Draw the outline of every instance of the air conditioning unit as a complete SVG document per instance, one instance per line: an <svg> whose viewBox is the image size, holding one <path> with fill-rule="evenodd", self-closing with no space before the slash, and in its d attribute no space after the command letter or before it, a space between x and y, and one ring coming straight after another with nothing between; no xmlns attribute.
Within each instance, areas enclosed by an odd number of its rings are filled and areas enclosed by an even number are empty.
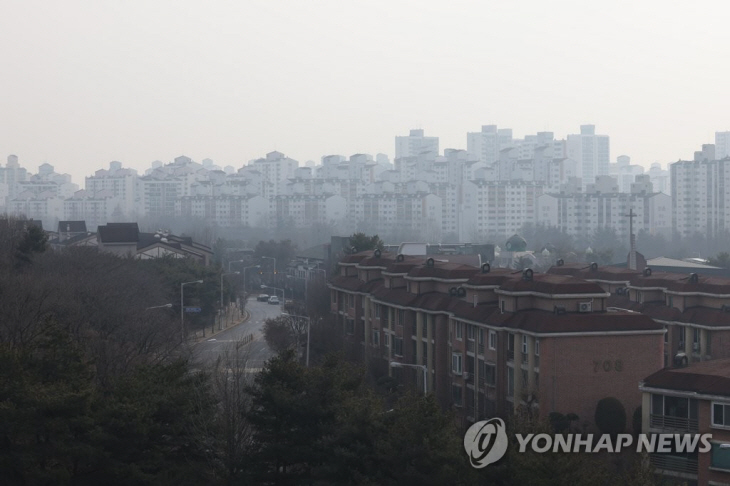
<svg viewBox="0 0 730 486"><path fill-rule="evenodd" d="M584 313L591 312L592 312L592 302L582 302L578 304L578 312Z"/></svg>
<svg viewBox="0 0 730 486"><path fill-rule="evenodd" d="M698 343L693 343L693 351L698 352L700 351L700 344Z"/></svg>

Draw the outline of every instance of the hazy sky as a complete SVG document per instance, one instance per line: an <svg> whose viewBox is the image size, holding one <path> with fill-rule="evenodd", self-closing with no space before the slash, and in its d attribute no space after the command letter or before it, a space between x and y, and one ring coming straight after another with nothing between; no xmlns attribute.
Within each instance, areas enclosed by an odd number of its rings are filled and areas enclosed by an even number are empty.
<svg viewBox="0 0 730 486"><path fill-rule="evenodd" d="M668 162L690 157L702 143L713 143L715 130L730 130L730 2L613 1L601 1L360 1L208 1L0 0L0 155L18 154L22 165L34 171L45 160L83 186L83 177L115 160L143 171L155 158L167 162L182 154L236 167L276 149L304 163L327 154L386 153L393 157L395 135L406 135L414 127L441 138L441 148L466 148L466 134L487 123L512 128L516 137L549 129L559 138L578 131L579 124L595 123L598 133L611 135L611 158L627 153L635 163Z"/></svg>

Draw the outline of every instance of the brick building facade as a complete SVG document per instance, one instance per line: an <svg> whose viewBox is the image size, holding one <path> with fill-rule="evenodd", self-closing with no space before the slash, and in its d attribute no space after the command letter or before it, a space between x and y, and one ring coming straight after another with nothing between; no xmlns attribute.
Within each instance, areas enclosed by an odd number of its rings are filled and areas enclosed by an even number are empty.
<svg viewBox="0 0 730 486"><path fill-rule="evenodd" d="M422 387L423 371L412 367L426 367L427 391L434 393L444 408L454 407L464 424L497 415L507 415L517 406L530 406L544 416L553 411L578 414L582 423L592 424L597 401L608 396L618 397L630 415L640 404L641 396L636 383L663 367L664 326L641 313L626 311L609 311L611 292L599 284L574 275L536 274L530 270L492 269L486 263L480 268L433 258L398 255L376 251L346 256L340 263L338 273L330 282L332 312L339 316L346 337L347 351L381 372ZM394 362L408 367L392 367Z"/></svg>

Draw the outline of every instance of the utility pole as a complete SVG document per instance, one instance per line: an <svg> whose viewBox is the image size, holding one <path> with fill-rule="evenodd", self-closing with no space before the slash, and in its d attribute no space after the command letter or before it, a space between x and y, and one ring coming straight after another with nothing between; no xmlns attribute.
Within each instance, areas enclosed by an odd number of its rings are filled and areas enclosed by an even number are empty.
<svg viewBox="0 0 730 486"><path fill-rule="evenodd" d="M624 216L629 217L630 230L629 228L630 242L629 268L633 270L637 270L637 264L636 247L635 236L633 230L633 218L637 216L633 212L633 208L630 208L629 214Z"/></svg>

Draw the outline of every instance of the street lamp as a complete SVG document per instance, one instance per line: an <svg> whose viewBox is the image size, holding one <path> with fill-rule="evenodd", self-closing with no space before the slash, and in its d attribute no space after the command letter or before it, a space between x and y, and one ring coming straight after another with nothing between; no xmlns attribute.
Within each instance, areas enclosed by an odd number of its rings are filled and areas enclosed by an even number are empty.
<svg viewBox="0 0 730 486"><path fill-rule="evenodd" d="M228 264L228 272L231 272L231 264L234 263L240 263L246 261L244 260L237 260L233 261L230 261Z"/></svg>
<svg viewBox="0 0 730 486"><path fill-rule="evenodd" d="M184 342L186 337L185 333L184 322L184 285L194 284L199 283L197 284L202 284L204 280L197 280L193 281L181 283L181 324L182 342Z"/></svg>
<svg viewBox="0 0 730 486"><path fill-rule="evenodd" d="M293 316L287 313L282 313L282 315L288 316L290 317L306 319L307 323L307 342L306 363L306 367L309 367L310 342L310 336L311 320L309 317L305 316Z"/></svg>
<svg viewBox="0 0 730 486"><path fill-rule="evenodd" d="M260 258L265 259L270 259L274 261L274 275L276 272L276 258L274 257L263 256Z"/></svg>
<svg viewBox="0 0 730 486"><path fill-rule="evenodd" d="M173 304L169 303L167 304L166 304L158 306L154 306L146 308L145 310L157 309L162 308L171 308Z"/></svg>
<svg viewBox="0 0 730 486"><path fill-rule="evenodd" d="M260 268L260 265L255 265L247 267L246 266L243 270L244 286L244 293L246 293L246 270L253 268Z"/></svg>
<svg viewBox="0 0 730 486"><path fill-rule="evenodd" d="M403 363L392 361L390 363L390 367L393 368L408 367L420 369L423 371L424 391L424 395L427 395L427 375L428 371L426 365L410 364Z"/></svg>
<svg viewBox="0 0 730 486"><path fill-rule="evenodd" d="M241 273L237 271L235 272L223 273L221 274L220 291L220 299L219 322L219 330L222 330L223 303L223 277L227 275L237 275Z"/></svg>

